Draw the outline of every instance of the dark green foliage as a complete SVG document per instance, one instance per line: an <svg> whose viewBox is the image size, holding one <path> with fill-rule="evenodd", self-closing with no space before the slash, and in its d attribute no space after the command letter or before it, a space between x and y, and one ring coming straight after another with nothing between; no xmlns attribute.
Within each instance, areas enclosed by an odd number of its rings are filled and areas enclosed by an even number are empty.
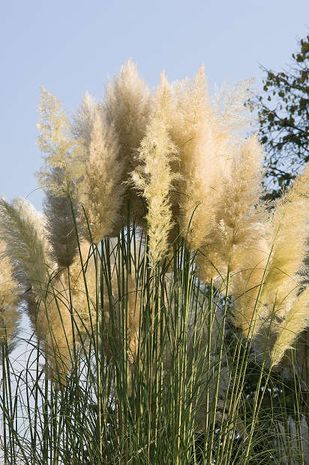
<svg viewBox="0 0 309 465"><path fill-rule="evenodd" d="M299 42L299 51L292 55L292 61L288 69L278 72L266 70L267 75L264 81L263 94L258 97L258 112L260 127L260 139L266 149L267 154L266 161L266 184L269 198L275 198L281 195L282 190L288 187L301 168L309 159L309 149L308 145L309 125L308 121L309 85L308 79L309 73L309 34Z"/></svg>

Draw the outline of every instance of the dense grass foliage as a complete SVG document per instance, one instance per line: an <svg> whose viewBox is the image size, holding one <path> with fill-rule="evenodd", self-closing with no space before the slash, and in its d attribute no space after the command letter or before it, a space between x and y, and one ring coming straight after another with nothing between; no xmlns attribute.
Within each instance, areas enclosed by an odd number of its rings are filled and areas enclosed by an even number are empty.
<svg viewBox="0 0 309 465"><path fill-rule="evenodd" d="M94 265L97 276L96 297L88 296L89 318L95 313L96 319L89 327L87 337L79 337L80 318L74 310L74 295L68 291L69 300L65 304L70 313L74 337L66 347L62 340L61 353L56 354L59 363L54 362L55 353L48 354L34 336L27 344L29 353L26 365L18 369L9 353L6 344L2 344L2 378L0 399L2 418L1 447L5 464L210 464L228 464L289 463L284 457L293 453L294 463L307 463L301 457L308 447L308 437L301 439L308 430L306 422L306 399L296 373L291 367L289 376L284 380L280 373L270 373L265 352L261 355L231 324L233 310L228 297L229 276L224 280L220 289L202 283L196 276L193 256L182 243L175 244L172 256L154 269L150 269L147 254L147 239L134 227L125 231L115 240L105 240L96 248L92 247L82 269L85 294L88 288L86 268Z"/></svg>

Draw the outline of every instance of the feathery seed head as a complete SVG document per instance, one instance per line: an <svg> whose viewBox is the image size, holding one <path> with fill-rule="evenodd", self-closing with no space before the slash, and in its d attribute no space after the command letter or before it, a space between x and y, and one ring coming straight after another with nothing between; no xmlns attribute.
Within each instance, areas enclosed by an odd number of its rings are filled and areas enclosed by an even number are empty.
<svg viewBox="0 0 309 465"><path fill-rule="evenodd" d="M307 165L303 173L295 180L294 184L282 199L278 203L276 208L270 220L270 226L272 230L272 250L271 259L265 283L265 294L267 293L270 299L277 294L280 289L284 292L284 288L295 287L296 274L301 270L308 251L309 203L309 165Z"/></svg>
<svg viewBox="0 0 309 465"><path fill-rule="evenodd" d="M20 292L17 281L14 279L12 266L9 259L5 254L5 243L0 240L0 344L4 342L10 343L16 331L16 325L19 318L19 313L17 309L18 302L20 298Z"/></svg>
<svg viewBox="0 0 309 465"><path fill-rule="evenodd" d="M134 190L130 189L131 173L136 167L136 152L144 136L148 122L151 108L151 101L150 92L147 86L139 76L135 65L132 61L128 61L122 68L119 75L107 88L107 93L105 102L103 105L103 111L106 115L108 123L113 125L118 136L120 155L120 160L124 167L124 180L127 186L126 201L123 207L122 216L124 223L127 217L127 204L129 201L129 206L131 218L141 221L145 213L145 207L144 203Z"/></svg>
<svg viewBox="0 0 309 465"><path fill-rule="evenodd" d="M63 110L60 102L51 94L43 88L39 108L41 118L38 124L39 133L38 144L42 151L46 154L45 159L45 166L39 173L39 178L41 186L48 191L55 195L63 196L72 195L74 191L74 184L81 174L82 168L81 164L79 160L82 150L81 144L73 137L71 124Z"/></svg>
<svg viewBox="0 0 309 465"><path fill-rule="evenodd" d="M80 200L85 210L93 242L97 243L103 238L117 233L122 222L121 215L121 211L125 189L124 179L125 175L124 169L125 165L119 154L119 145L117 135L113 125L109 124L97 108L95 111L88 156L85 166L85 173L78 187Z"/></svg>
<svg viewBox="0 0 309 465"><path fill-rule="evenodd" d="M73 118L72 132L76 139L80 141L84 145L86 149L89 148L93 126L95 116L98 105L90 94L87 91L78 110Z"/></svg>
<svg viewBox="0 0 309 465"><path fill-rule="evenodd" d="M165 111L169 112L169 100L166 96L165 82L161 81L156 98L154 101L154 109L147 127L146 134L138 151L138 159L140 163L132 174L132 179L135 186L141 193L146 201L147 207L147 212L146 216L149 241L149 250L153 266L160 261L167 253L169 245L169 234L174 224L172 216L172 211L170 199L170 193L173 188L173 183L177 176L172 170L171 165L177 154L177 150L169 135L169 121Z"/></svg>
<svg viewBox="0 0 309 465"><path fill-rule="evenodd" d="M35 294L42 296L45 294L47 284L49 280L49 274L55 266L48 257L49 245L46 239L46 235L43 216L38 213L26 200L19 199L10 204L3 199L0 199L0 226L1 232L6 242L6 255L11 261L16 278L25 289L32 288Z"/></svg>
<svg viewBox="0 0 309 465"><path fill-rule="evenodd" d="M286 350L291 348L297 337L309 324L309 287L300 294L301 295L295 297L290 309L286 316L285 320L283 322L277 329L277 338L273 348L271 356L273 365L277 365L282 358Z"/></svg>

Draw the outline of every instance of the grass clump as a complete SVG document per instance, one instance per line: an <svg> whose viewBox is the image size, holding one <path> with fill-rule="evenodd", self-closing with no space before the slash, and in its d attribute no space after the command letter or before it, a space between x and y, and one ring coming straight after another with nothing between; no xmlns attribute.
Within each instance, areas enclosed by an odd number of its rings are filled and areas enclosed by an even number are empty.
<svg viewBox="0 0 309 465"><path fill-rule="evenodd" d="M245 87L238 86L217 106L208 95L206 79L202 68L194 79L171 84L163 75L156 93L151 93L130 61L107 89L106 99L97 103L87 94L77 114L70 121L58 100L46 91L42 94L39 144L46 157L39 178L45 192L44 215L37 214L26 201L0 202L1 260L0 288L2 377L0 398L2 426L0 447L4 464L64 464L241 465L265 463L308 463L306 374L303 368L306 350L287 351L307 325L308 291L305 287L303 263L307 252L308 214L308 167L274 209L261 201L263 151L255 137L243 138ZM26 351L20 364L11 346L18 304L30 320L32 334L22 339Z"/></svg>

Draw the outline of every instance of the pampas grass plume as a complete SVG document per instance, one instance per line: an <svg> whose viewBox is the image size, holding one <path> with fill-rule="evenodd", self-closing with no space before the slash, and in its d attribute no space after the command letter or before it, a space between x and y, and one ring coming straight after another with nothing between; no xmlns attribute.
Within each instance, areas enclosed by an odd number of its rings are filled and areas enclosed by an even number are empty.
<svg viewBox="0 0 309 465"><path fill-rule="evenodd" d="M169 130L168 121L166 117L165 110L167 104L164 83L159 87L156 99L154 103L155 107L148 126L147 127L146 134L138 151L138 159L140 163L132 175L132 179L135 186L141 193L146 201L147 207L147 212L146 216L147 224L147 230L149 238L149 250L152 263L154 266L167 255L169 244L169 234L173 226L172 210L170 200L170 192L173 188L173 182L176 176L172 171L171 164L174 161L177 154L177 149L173 143L169 135Z"/></svg>
<svg viewBox="0 0 309 465"><path fill-rule="evenodd" d="M73 118L72 131L73 135L83 144L86 149L88 149L91 141L91 136L96 112L98 105L90 94L87 92L84 97L80 106Z"/></svg>
<svg viewBox="0 0 309 465"><path fill-rule="evenodd" d="M293 185L283 198L279 202L270 221L270 225L272 232L272 237L271 241L272 249L271 258L265 282L264 293L266 301L279 303L285 299L288 294L294 290L299 279L296 274L301 271L304 265L304 261L308 251L309 201L309 166L307 163L303 173L295 181Z"/></svg>
<svg viewBox="0 0 309 465"><path fill-rule="evenodd" d="M49 240L52 248L51 255L60 267L67 267L71 265L77 251L77 244L75 228L78 214L76 203L76 184L83 170L83 147L80 141L73 136L70 122L63 110L59 101L51 94L43 88L39 110L41 118L38 126L40 133L38 141L41 149L45 154L45 165L39 173L40 184L44 188L46 196L44 203L44 209L47 219L46 224ZM86 98L87 105L91 107L90 98Z"/></svg>
<svg viewBox="0 0 309 465"><path fill-rule="evenodd" d="M55 195L61 196L71 194L74 187L74 181L81 175L82 166L78 162L81 149L80 145L73 136L71 124L61 105L60 101L45 89L42 89L39 108L40 116L40 120L37 126L39 130L38 144L40 148L45 155L45 165L41 170L39 174L40 182L43 188Z"/></svg>
<svg viewBox="0 0 309 465"><path fill-rule="evenodd" d="M138 147L144 135L150 111L150 93L148 88L144 81L139 77L137 69L133 62L130 59L121 69L120 74L107 87L106 99L103 105L106 110L107 118L110 123L113 123L118 134L122 153L122 156L129 164L133 162L133 157L134 152Z"/></svg>
<svg viewBox="0 0 309 465"><path fill-rule="evenodd" d="M106 99L103 105L103 113L106 113L108 123L113 125L118 136L120 147L120 157L124 165L125 181L130 181L130 173L136 168L136 152L144 136L148 122L151 109L150 103L151 103L150 91L145 83L139 76L135 65L130 59L122 68L119 75L107 86ZM141 198L137 196L136 191L130 190L128 182L127 187L126 199L129 203L130 214L133 219L139 220L145 215L145 207ZM125 221L128 213L127 207L125 202L122 215Z"/></svg>
<svg viewBox="0 0 309 465"><path fill-rule="evenodd" d="M101 113L96 108L95 112L91 134L88 157L85 164L85 173L78 187L80 200L85 210L90 229L91 235L94 243L98 243L102 238L118 233L117 229L121 223L121 210L125 188L124 182L124 162L119 155L119 143L113 126L109 124Z"/></svg>
<svg viewBox="0 0 309 465"><path fill-rule="evenodd" d="M18 199L11 204L2 199L0 201L0 229L2 234L6 241L6 255L11 261L15 276L26 291L30 287L36 295L45 296L49 275L52 271L54 267L54 263L50 261L48 257L49 245L46 238L46 232L44 226L44 219L29 203L22 199Z"/></svg>
<svg viewBox="0 0 309 465"><path fill-rule="evenodd" d="M5 243L0 240L0 344L4 342L10 343L16 330L16 324L19 318L19 313L17 309L18 302L20 298L20 291L18 287L18 284L13 275L13 269L10 260L5 254Z"/></svg>
<svg viewBox="0 0 309 465"><path fill-rule="evenodd" d="M285 319L278 329L278 333L277 338L272 350L271 359L273 365L277 365L282 358L286 350L291 348L298 335L309 325L309 288L307 288L295 299L291 308Z"/></svg>

